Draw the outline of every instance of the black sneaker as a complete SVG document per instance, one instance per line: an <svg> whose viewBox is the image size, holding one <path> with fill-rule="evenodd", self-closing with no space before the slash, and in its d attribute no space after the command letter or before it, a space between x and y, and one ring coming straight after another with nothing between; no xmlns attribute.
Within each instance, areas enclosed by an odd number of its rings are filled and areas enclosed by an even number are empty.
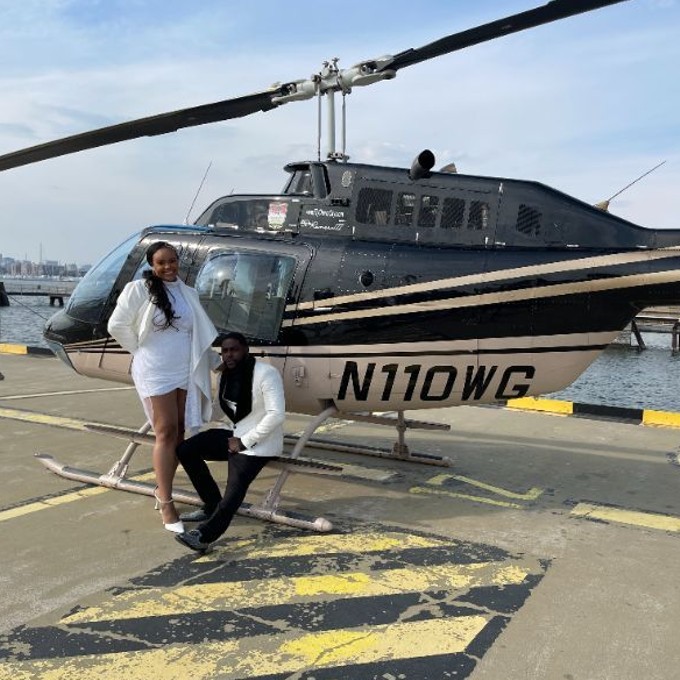
<svg viewBox="0 0 680 680"><path fill-rule="evenodd" d="M210 548L210 543L204 542L202 540L201 534L199 530L193 530L175 535L176 540L192 550L202 553L207 552Z"/></svg>
<svg viewBox="0 0 680 680"><path fill-rule="evenodd" d="M212 512L208 512L205 507L200 509L189 512L182 513L180 516L180 520L184 522L203 522L208 520L212 514Z"/></svg>

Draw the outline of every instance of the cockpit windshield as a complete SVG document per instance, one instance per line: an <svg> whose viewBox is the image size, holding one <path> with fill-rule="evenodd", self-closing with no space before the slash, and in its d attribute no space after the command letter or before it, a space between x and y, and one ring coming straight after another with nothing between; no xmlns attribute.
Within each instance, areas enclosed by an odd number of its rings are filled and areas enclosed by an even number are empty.
<svg viewBox="0 0 680 680"><path fill-rule="evenodd" d="M135 234L120 245L89 270L71 295L66 312L72 317L85 322L94 323L98 322L103 311L105 303L128 256L140 238L141 234Z"/></svg>

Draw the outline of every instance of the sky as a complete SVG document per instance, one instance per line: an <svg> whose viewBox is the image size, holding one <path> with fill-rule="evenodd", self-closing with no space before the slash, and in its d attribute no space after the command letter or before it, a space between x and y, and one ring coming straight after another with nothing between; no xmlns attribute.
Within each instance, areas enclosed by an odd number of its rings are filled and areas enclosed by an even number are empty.
<svg viewBox="0 0 680 680"><path fill-rule="evenodd" d="M454 161L460 173L537 180L590 203L605 200L661 161L666 163L611 202L610 212L647 227L680 229L680 0L628 0L622 3L505 37L404 69L393 80L355 89L347 98L347 151L352 161L407 167L423 148L434 151L437 168ZM258 92L275 82L307 78L320 70L323 61L337 57L344 68L363 60L396 53L542 4L540 0L395 0L371 2L349 0L339 3L224 0L0 0L0 155L106 125ZM0 173L0 255L91 265L145 225L191 223L214 198L231 193L278 193L286 182L285 163L317 158L317 102L293 103L247 117L85 151Z"/></svg>

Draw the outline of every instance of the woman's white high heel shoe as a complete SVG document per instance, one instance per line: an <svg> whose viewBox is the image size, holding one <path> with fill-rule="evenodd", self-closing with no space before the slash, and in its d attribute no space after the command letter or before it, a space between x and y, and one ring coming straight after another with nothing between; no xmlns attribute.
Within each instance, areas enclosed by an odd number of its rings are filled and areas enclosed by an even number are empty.
<svg viewBox="0 0 680 680"><path fill-rule="evenodd" d="M164 528L169 531L178 534L184 533L185 529L182 521L178 521L173 523L164 523ZM154 509L160 512L162 511L162 507L171 503L173 503L173 499L165 501L162 500L158 497L157 488L154 491L155 504Z"/></svg>

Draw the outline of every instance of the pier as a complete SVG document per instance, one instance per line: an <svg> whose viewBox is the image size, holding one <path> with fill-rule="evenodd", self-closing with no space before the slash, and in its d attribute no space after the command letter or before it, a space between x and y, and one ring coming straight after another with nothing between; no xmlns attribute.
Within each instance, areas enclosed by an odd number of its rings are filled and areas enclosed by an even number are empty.
<svg viewBox="0 0 680 680"><path fill-rule="evenodd" d="M64 299L69 297L77 285L78 281L55 281L47 279L39 282L32 280L27 281L20 279L8 279L4 282L0 281L0 306L9 306L10 302L9 298L13 296L39 296L48 297L50 306L64 307Z"/></svg>
<svg viewBox="0 0 680 680"><path fill-rule="evenodd" d="M646 309L637 316L619 336L615 342L617 344L635 344L640 351L646 350L646 345L642 336L642 332L663 333L671 333L671 350L674 355L680 351L680 307L669 306L667 307L651 307Z"/></svg>

